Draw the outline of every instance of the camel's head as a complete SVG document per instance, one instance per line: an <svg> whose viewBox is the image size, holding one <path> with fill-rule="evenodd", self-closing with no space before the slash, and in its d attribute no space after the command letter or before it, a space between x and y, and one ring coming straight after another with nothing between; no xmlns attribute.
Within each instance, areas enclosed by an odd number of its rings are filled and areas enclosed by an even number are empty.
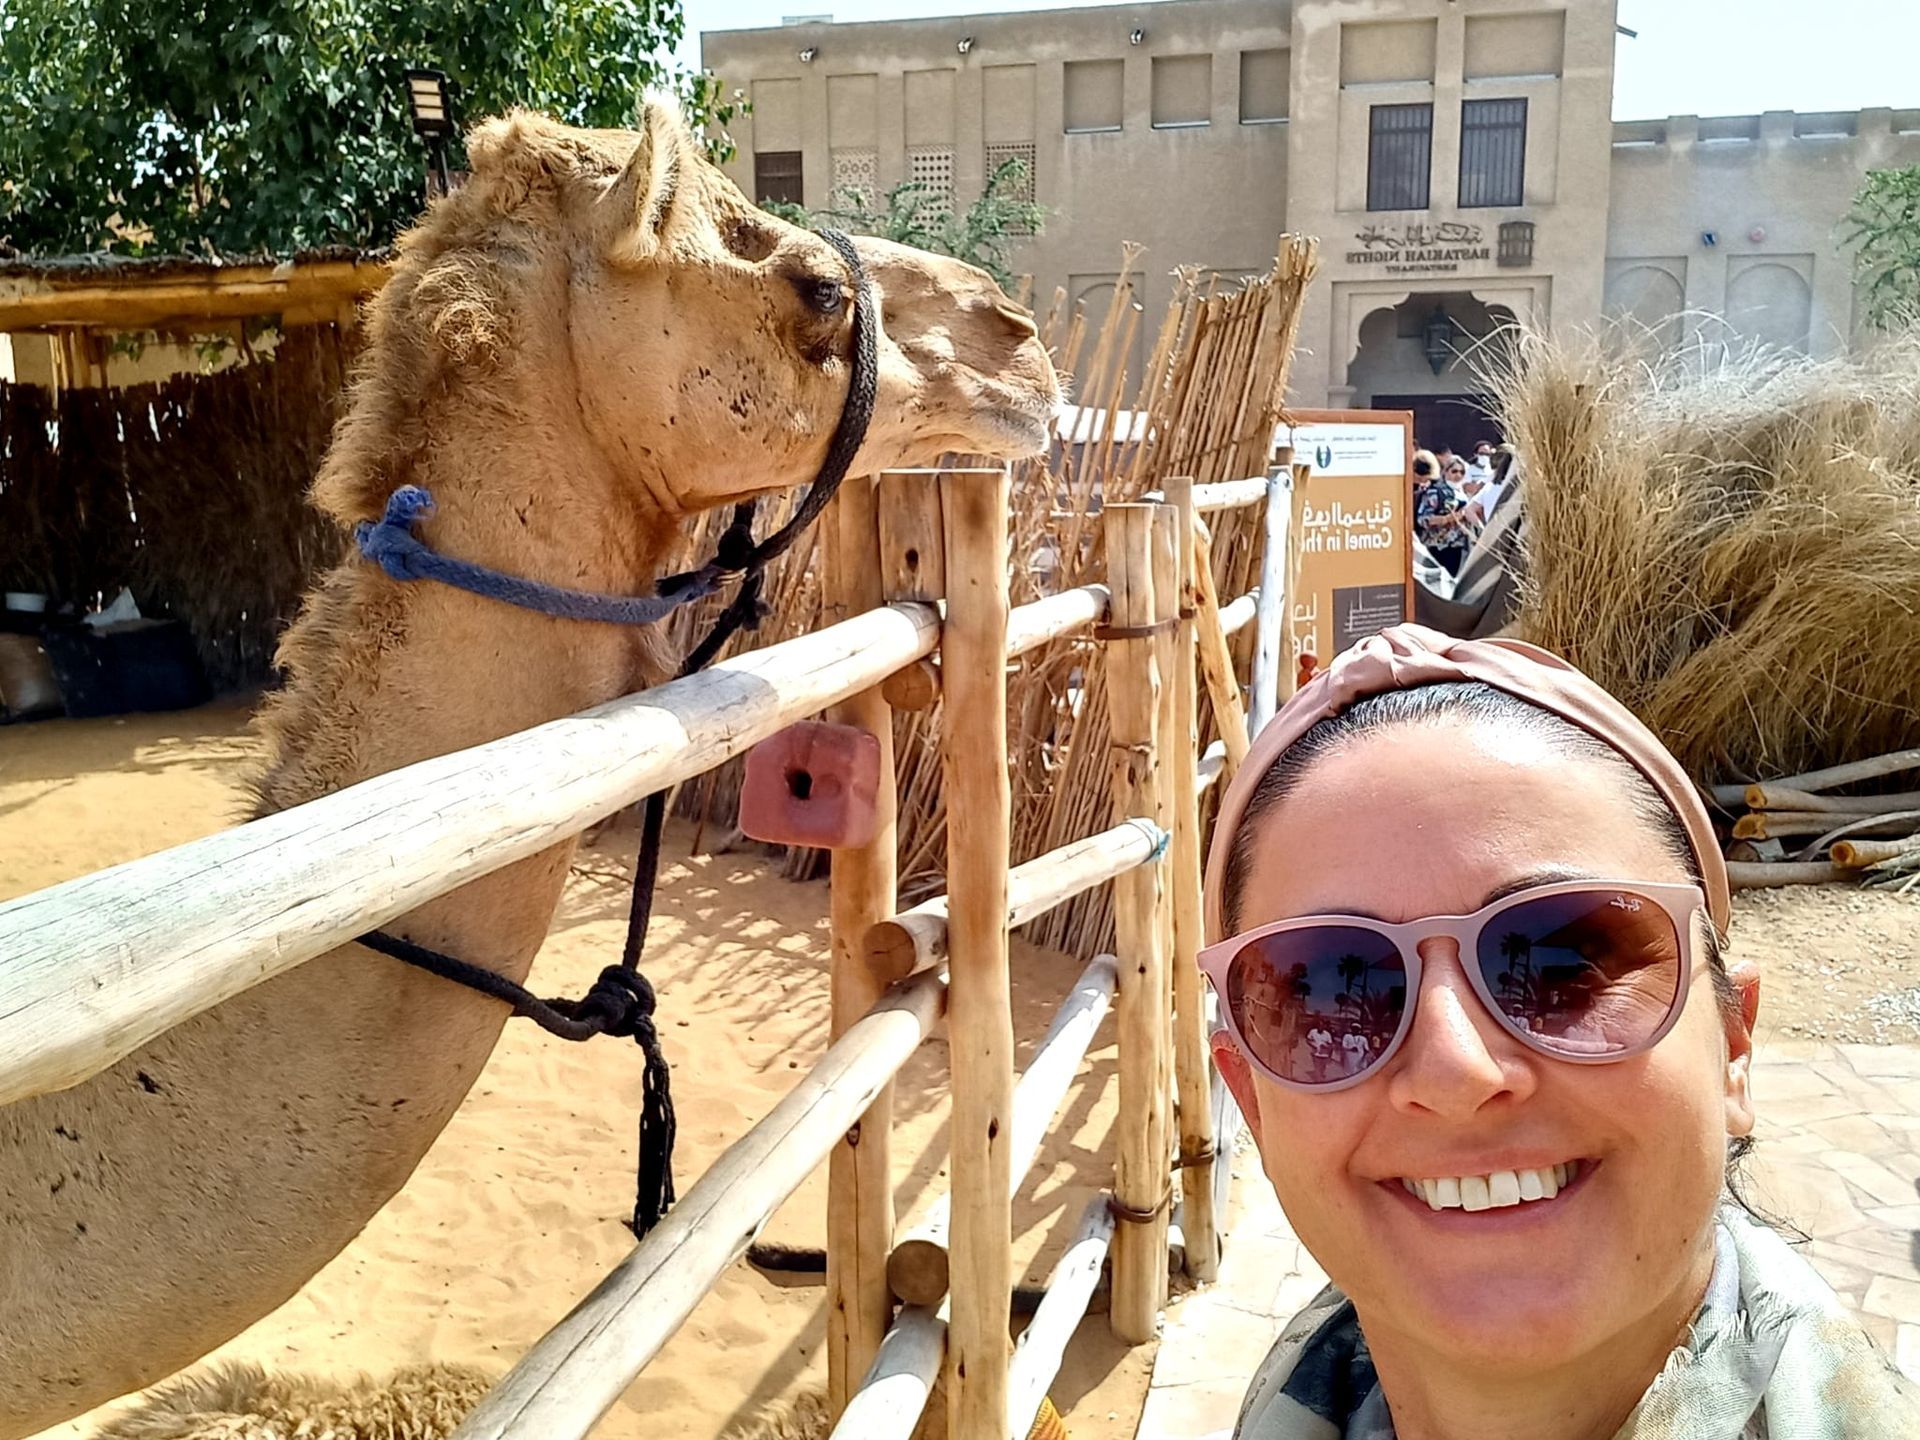
<svg viewBox="0 0 1920 1440"><path fill-rule="evenodd" d="M548 190L553 204L528 204L528 219L560 226L565 280L545 287L557 305L576 408L597 448L671 510L699 510L748 493L805 483L821 465L849 390L853 308L850 268L826 241L757 209L710 163L671 105L648 102L637 133L575 130L525 113L486 123L471 138L475 190ZM971 264L864 237L856 245L876 293L881 322L877 403L853 473L932 462L949 450L1014 458L1044 450L1059 397L1058 381L1028 312L1011 302L988 275ZM537 264L553 246L534 226L496 227L499 265ZM450 205L477 203L463 189Z"/></svg>

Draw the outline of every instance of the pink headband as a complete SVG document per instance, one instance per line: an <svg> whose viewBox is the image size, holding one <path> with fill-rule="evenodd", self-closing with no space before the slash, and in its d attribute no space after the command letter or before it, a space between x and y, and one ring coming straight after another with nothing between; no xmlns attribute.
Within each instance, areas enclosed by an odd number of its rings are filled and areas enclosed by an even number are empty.
<svg viewBox="0 0 1920 1440"><path fill-rule="evenodd" d="M1559 657L1535 646L1511 640L1457 640L1423 626L1403 623L1368 638L1343 653L1281 707L1255 741L1221 801L1207 863L1205 928L1209 943L1225 938L1222 893L1229 854L1247 806L1265 773L1316 723L1371 695L1441 682L1477 681L1534 704L1573 723L1613 748L1644 774L1683 825L1704 882L1710 918L1724 932L1729 920L1730 898L1726 865L1705 807L1687 774L1660 741L1612 695Z"/></svg>

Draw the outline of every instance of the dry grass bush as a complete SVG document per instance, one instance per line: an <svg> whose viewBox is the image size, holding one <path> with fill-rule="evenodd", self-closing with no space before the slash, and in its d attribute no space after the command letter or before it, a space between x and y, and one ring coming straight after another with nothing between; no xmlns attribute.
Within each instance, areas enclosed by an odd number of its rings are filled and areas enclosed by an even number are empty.
<svg viewBox="0 0 1920 1440"><path fill-rule="evenodd" d="M1920 744L1920 333L1907 333L1847 358L1818 361L1764 350L1704 347L1652 363L1602 339L1521 336L1494 381L1508 435L1525 459L1530 540L1516 632L1566 656L1638 713L1702 782L1773 777Z"/></svg>

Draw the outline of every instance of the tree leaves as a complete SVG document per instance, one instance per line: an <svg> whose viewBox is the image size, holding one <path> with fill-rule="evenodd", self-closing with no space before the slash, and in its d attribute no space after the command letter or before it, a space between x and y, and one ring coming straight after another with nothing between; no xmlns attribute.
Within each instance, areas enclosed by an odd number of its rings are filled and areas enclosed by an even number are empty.
<svg viewBox="0 0 1920 1440"><path fill-rule="evenodd" d="M1029 170L1023 160L1008 157L995 168L978 199L956 216L947 195L922 183L909 181L894 185L878 200L863 188L844 187L829 197L837 203L815 213L790 202L765 201L761 207L787 221L810 229L822 223L959 258L987 270L1005 288L1012 284L1008 255L1016 244L1041 232L1048 209L1023 198Z"/></svg>
<svg viewBox="0 0 1920 1440"><path fill-rule="evenodd" d="M1869 171L1844 222L1843 242L1856 247L1855 280L1865 287L1869 318L1876 326L1888 330L1920 313L1920 166Z"/></svg>
<svg viewBox="0 0 1920 1440"><path fill-rule="evenodd" d="M437 68L449 74L462 123L521 104L585 126L629 127L647 87L678 88L691 124L723 126L741 107L722 102L711 76L673 75L662 60L683 31L678 0L200 0L7 0L0 8L0 243L40 255L104 250L122 253L281 254L325 246L383 247L420 212L429 157L412 131L402 76L407 68ZM447 160L454 169L465 163L456 142ZM723 129L709 146L732 153Z"/></svg>

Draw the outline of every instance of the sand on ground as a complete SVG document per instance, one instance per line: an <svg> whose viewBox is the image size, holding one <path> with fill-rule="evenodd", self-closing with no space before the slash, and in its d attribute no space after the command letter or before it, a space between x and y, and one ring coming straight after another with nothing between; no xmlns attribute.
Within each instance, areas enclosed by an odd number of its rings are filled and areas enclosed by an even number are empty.
<svg viewBox="0 0 1920 1440"><path fill-rule="evenodd" d="M628 1042L569 1044L515 1021L464 1104L404 1189L341 1254L291 1300L209 1357L344 1377L428 1360L472 1363L502 1372L627 1253L642 1059ZM825 1047L828 1019L826 885L788 883L758 854L688 857L689 827L671 829L645 968L656 986L679 1121L677 1167L681 1191L782 1098ZM250 706L239 700L178 714L0 728L0 901L213 832L244 818L246 777L259 749L245 729ZM737 1262L595 1433L610 1440L716 1437L778 1398L824 1383L824 1290L818 1275L773 1279ZM1016 1206L1016 1258L1031 1283L1043 1282L1088 1200L1110 1176L1115 1054L1109 1019ZM530 983L541 994L580 994L621 947L637 830L615 824L584 846ZM1082 1326L1053 1394L1078 1440L1128 1440L1145 1394L1153 1347L1122 1347L1098 1315ZM904 1068L896 1093L897 1208L905 1218L945 1185L945 1040L936 1034ZM1023 1064L1082 966L1066 957L1015 942L1016 1064ZM800 1247L824 1242L825 1166L774 1215L764 1238ZM90 1435L86 1417L45 1432L45 1440Z"/></svg>
<svg viewBox="0 0 1920 1440"><path fill-rule="evenodd" d="M431 1359L505 1368L627 1251L640 1057L617 1041L568 1046L520 1023L511 1025L475 1089L403 1191L300 1294L211 1356L340 1376ZM679 1115L682 1188L773 1106L824 1047L827 1021L825 885L786 883L757 855L689 856L689 830L671 832L646 970L657 984ZM246 777L259 749L246 730L248 703L232 701L181 714L43 723L0 730L0 901L212 832L244 818ZM1732 945L1763 970L1762 1038L1920 1041L1920 934L1913 900L1845 887L1802 887L1737 896ZM778 1398L823 1382L824 1295L816 1276L774 1280L736 1263L596 1433L614 1440L716 1436ZM1114 1055L1110 1026L1099 1039L1016 1209L1017 1259L1041 1282L1086 1202L1109 1175ZM531 982L544 993L580 993L621 943L634 838L631 827L613 826L584 846ZM1076 1440L1131 1438L1153 1351L1125 1349L1096 1317L1082 1327L1054 1392ZM945 1179L945 1047L937 1036L905 1068L897 1091L895 1163L900 1213L908 1218ZM1021 1064L1080 968L1079 962L1016 942L1014 991ZM824 1166L772 1219L765 1238L806 1247L824 1234ZM66 1440L91 1433L85 1417L45 1433Z"/></svg>

